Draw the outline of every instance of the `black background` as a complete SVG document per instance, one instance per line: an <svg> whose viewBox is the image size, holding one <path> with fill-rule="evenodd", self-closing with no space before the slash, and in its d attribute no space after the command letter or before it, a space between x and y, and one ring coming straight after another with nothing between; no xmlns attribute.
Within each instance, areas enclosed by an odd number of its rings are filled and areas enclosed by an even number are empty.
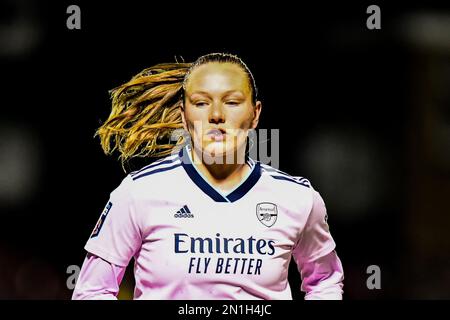
<svg viewBox="0 0 450 320"><path fill-rule="evenodd" d="M432 81L435 68L450 79L450 50L407 42L398 29L404 15L416 12L437 12L449 15L449 8L433 5L396 5L380 4L382 15L382 30L368 30L366 24L368 3L347 5L318 3L314 4L274 2L244 6L242 1L184 3L143 1L115 3L79 1L54 3L10 0L0 6L2 26L6 28L17 22L24 12L28 12L24 19L33 22L40 35L34 47L15 54L3 54L0 61L1 77L2 127L26 128L31 134L39 155L33 192L23 201L1 202L0 263L0 298L37 299L69 299L72 293L66 286L68 265L81 265L85 254L83 247L111 192L125 176L117 158L105 156L93 135L110 110L108 90L128 80L139 71L156 63L174 61L176 55L189 62L209 52L227 52L239 55L253 72L263 105L260 128L280 128L280 170L309 178L316 189L320 191L327 205L330 225L345 272L345 299L449 298L449 242L444 232L449 221L445 195L449 194L450 177L448 164L434 161L436 155L427 151L434 140L427 115L449 125L449 97L437 89L440 85ZM371 152L376 164L370 177L383 177L375 187L382 195L358 215L349 217L326 190L333 190L308 170L312 167L305 159L317 134L333 137L333 133L346 138L350 145L339 180L332 180L333 188L351 190L356 171L351 141L360 141L361 133L371 138L362 142L376 145ZM379 265L382 273L382 290L369 290L366 286L368 265ZM72 3L81 7L81 30L68 30L66 9ZM290 278L294 299L301 299L300 279L294 265L290 266ZM122 285L130 291L133 279L129 271ZM2 165L1 171L8 172L8 166Z"/></svg>

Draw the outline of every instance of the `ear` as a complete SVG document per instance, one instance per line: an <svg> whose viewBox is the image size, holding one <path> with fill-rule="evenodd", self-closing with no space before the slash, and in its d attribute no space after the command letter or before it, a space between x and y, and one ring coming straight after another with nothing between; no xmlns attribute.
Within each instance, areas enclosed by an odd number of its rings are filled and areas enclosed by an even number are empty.
<svg viewBox="0 0 450 320"><path fill-rule="evenodd" d="M262 109L262 105L261 101L257 101L254 108L253 113L253 118L251 127L252 129L256 129L257 126L259 121L260 114Z"/></svg>

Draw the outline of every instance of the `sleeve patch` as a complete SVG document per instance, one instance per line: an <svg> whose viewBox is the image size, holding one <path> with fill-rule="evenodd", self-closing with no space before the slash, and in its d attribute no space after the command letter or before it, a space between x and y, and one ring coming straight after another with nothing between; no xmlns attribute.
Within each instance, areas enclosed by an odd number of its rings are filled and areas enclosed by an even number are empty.
<svg viewBox="0 0 450 320"><path fill-rule="evenodd" d="M106 218L113 204L110 200L105 207L94 229L92 233L90 238L93 238L98 236Z"/></svg>

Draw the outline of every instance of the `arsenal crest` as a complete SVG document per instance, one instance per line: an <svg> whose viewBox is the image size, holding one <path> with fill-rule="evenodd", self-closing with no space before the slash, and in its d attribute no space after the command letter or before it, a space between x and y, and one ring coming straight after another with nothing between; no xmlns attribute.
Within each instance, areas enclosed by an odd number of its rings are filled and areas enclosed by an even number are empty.
<svg viewBox="0 0 450 320"><path fill-rule="evenodd" d="M256 209L256 214L259 221L263 224L268 227L270 227L274 225L277 219L278 212L277 211L277 207L274 203L265 202L257 204Z"/></svg>

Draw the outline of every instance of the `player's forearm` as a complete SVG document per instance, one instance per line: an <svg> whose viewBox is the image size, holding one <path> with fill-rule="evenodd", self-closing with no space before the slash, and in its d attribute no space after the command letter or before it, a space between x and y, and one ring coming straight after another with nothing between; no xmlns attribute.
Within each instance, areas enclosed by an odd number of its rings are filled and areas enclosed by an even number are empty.
<svg viewBox="0 0 450 320"><path fill-rule="evenodd" d="M342 284L342 280L340 274L333 274L332 276L320 282L320 285L318 285L309 291L305 295L305 300L342 300L343 291L342 289L343 285Z"/></svg>
<svg viewBox="0 0 450 320"><path fill-rule="evenodd" d="M81 289L77 290L74 290L73 297L72 295L72 300L117 300L117 293L113 292L110 292L110 293L105 290L86 290Z"/></svg>
<svg viewBox="0 0 450 320"><path fill-rule="evenodd" d="M88 254L81 269L72 297L73 300L116 300L119 291L119 287L123 277L126 268L114 265L96 256Z"/></svg>
<svg viewBox="0 0 450 320"><path fill-rule="evenodd" d="M313 262L304 264L303 267L302 278L303 276L302 285L302 290L306 292L305 300L341 300L343 293L343 284L344 276L341 262L335 251L333 251L327 255Z"/></svg>

